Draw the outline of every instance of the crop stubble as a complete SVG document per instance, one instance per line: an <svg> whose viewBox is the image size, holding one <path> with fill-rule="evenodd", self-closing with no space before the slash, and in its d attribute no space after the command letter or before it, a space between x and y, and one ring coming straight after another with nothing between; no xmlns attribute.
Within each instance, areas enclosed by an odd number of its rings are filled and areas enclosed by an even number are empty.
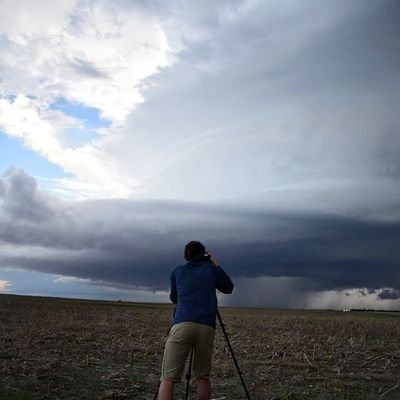
<svg viewBox="0 0 400 400"><path fill-rule="evenodd" d="M0 295L0 382L7 387L33 391L38 399L99 399L153 399L157 387L165 337L172 310L172 306L108 302L79 301ZM394 400L400 398L400 319L397 314L353 313L222 308L221 312L236 355L253 399L377 399ZM243 391L220 328L217 328L213 373L213 399L245 399ZM184 384L177 387L177 398L184 398Z"/></svg>

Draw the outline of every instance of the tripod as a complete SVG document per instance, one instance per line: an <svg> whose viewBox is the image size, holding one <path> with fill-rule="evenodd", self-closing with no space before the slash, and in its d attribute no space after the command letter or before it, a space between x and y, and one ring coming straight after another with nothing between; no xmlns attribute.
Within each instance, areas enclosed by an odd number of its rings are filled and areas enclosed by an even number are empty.
<svg viewBox="0 0 400 400"><path fill-rule="evenodd" d="M251 400L250 397L249 393L243 378L242 373L240 369L237 361L235 355L225 328L225 325L219 312L219 310L217 310L217 316L222 330L227 343L229 349L233 360L244 390L246 395L247 400Z"/></svg>
<svg viewBox="0 0 400 400"><path fill-rule="evenodd" d="M192 346L191 350L190 355L188 368L186 376L187 381L186 384L185 400L187 400L189 395L190 382L191 378L192 363L193 357L194 349Z"/></svg>

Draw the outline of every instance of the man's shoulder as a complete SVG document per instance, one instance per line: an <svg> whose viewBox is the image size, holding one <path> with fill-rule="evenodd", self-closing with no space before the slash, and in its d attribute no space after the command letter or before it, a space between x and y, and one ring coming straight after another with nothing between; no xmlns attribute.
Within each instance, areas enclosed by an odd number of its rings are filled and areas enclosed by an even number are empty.
<svg viewBox="0 0 400 400"><path fill-rule="evenodd" d="M204 262L194 264L189 262L184 264L181 264L176 266L171 270L171 274L179 274L179 273L189 269L189 270L193 269L197 270L199 269L204 271L206 269L214 269L214 267L212 263L208 261L204 261Z"/></svg>
<svg viewBox="0 0 400 400"><path fill-rule="evenodd" d="M172 268L171 273L174 274L178 272L184 268L187 264L179 264Z"/></svg>

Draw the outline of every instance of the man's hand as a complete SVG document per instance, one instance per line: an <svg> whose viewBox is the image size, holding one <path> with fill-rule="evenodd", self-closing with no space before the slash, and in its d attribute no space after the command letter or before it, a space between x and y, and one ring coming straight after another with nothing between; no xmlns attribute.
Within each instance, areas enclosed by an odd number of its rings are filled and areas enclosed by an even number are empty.
<svg viewBox="0 0 400 400"><path fill-rule="evenodd" d="M219 263L216 257L210 254L210 260L216 267L219 266Z"/></svg>

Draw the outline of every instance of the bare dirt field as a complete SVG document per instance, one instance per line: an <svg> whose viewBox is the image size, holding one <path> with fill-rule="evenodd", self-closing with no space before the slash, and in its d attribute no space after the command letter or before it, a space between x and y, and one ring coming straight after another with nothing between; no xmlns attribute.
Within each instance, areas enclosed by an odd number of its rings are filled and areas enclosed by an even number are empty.
<svg viewBox="0 0 400 400"><path fill-rule="evenodd" d="M0 398L18 399L153 399L157 387L164 340L172 310L172 306L117 302L85 301L0 295ZM337 312L329 311L290 311L255 309L232 309L222 308L221 313L238 360L253 399L373 399L400 400L400 313ZM217 327L213 374L213 398L220 400L246 399L228 350L221 329ZM185 380L177 388L177 399L184 399Z"/></svg>

